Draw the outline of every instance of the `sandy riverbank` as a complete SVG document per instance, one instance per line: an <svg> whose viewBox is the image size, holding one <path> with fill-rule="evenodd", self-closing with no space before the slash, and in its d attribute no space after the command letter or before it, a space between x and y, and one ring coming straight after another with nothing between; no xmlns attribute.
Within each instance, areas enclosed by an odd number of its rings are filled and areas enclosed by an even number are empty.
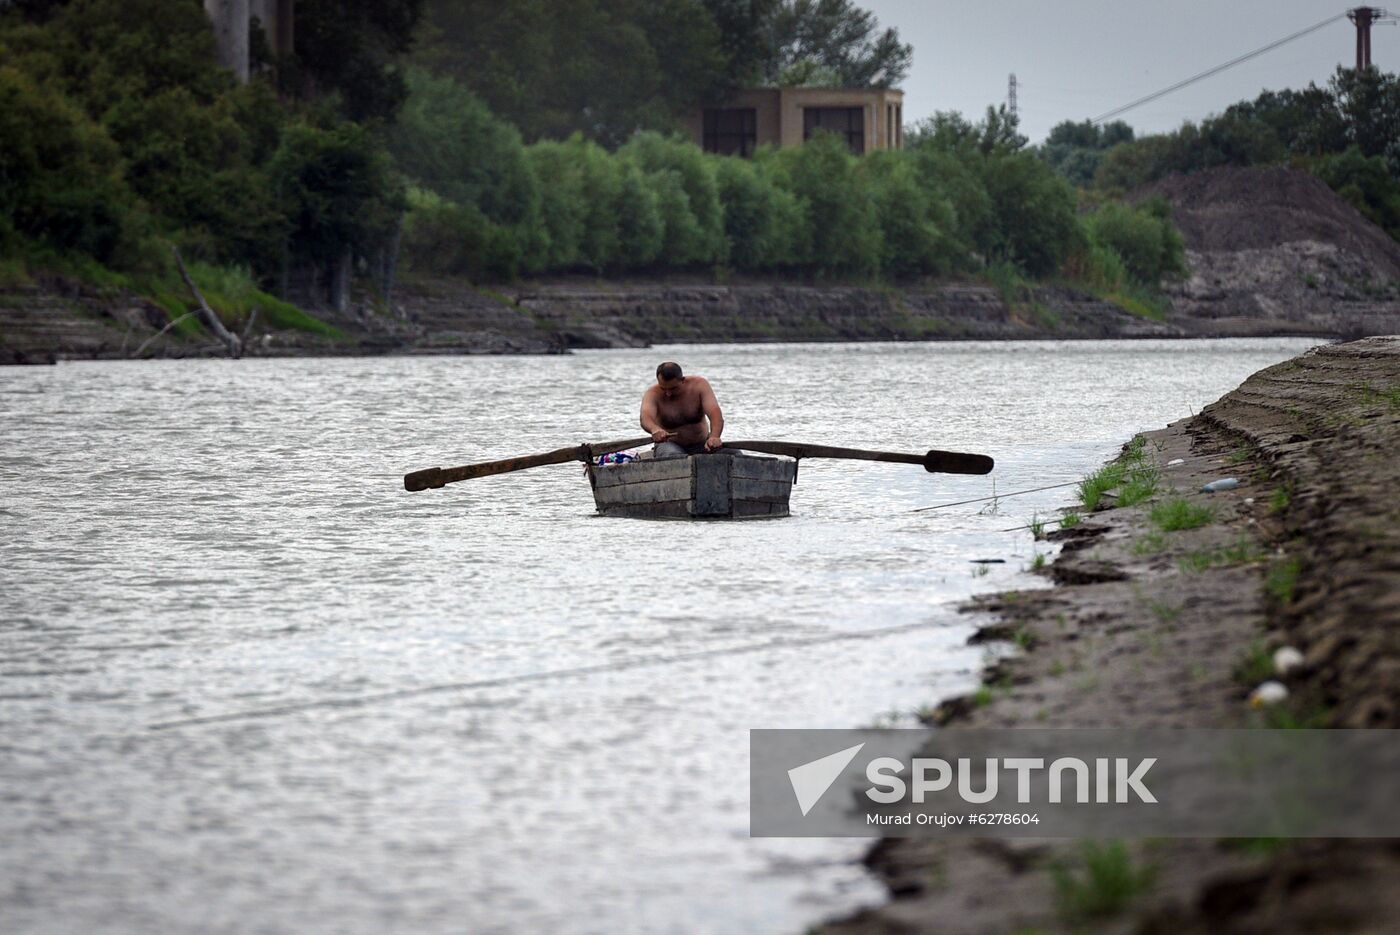
<svg viewBox="0 0 1400 935"><path fill-rule="evenodd" d="M989 618L975 640L1012 640L1024 649L989 669L984 691L940 705L934 719L950 728L1038 726L1087 727L1400 727L1400 410L1400 338L1372 338L1318 350L1260 372L1198 415L1147 434L1120 457L1128 476L1155 477L1155 494L1141 503L1122 507L1111 494L1076 525L1050 535L1062 549L1045 570L1059 586L1048 590L996 595L970 609ZM890 887L892 903L826 927L832 933L917 932L1389 932L1400 913L1400 845L1381 842L1171 840L1127 843L1129 885L1119 899L1088 906L1069 897L1062 881L1086 875L1092 851L1080 841L883 840L867 860ZM1285 677L1291 696L1280 705L1256 710L1247 703L1250 690L1271 674L1271 652L1282 645L1301 649L1305 663ZM1196 528L1163 529L1161 507L1176 500L1182 515L1205 508L1209 518ZM1224 477L1239 477L1240 487L1220 493L1200 493L1202 484Z"/></svg>

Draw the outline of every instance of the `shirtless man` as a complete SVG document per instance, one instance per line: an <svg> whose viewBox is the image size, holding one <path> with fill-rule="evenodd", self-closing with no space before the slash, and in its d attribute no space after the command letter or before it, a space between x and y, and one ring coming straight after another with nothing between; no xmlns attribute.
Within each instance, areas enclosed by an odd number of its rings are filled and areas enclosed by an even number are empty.
<svg viewBox="0 0 1400 935"><path fill-rule="evenodd" d="M698 376L685 377L678 363L668 361L659 365L656 372L657 383L648 389L642 399L640 419L641 427L651 434L654 443L654 458L671 458L720 449L724 421L722 413L711 386L705 378Z"/></svg>

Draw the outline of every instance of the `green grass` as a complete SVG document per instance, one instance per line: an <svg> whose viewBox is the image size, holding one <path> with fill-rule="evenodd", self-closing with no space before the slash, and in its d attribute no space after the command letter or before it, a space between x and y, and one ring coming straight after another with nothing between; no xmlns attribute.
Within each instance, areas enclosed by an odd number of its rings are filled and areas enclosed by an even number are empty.
<svg viewBox="0 0 1400 935"><path fill-rule="evenodd" d="M1081 847L1078 861L1073 866L1063 863L1052 867L1058 906L1062 916L1072 920L1101 919L1119 914L1138 896L1151 888L1155 875L1150 867L1138 866L1121 841L1101 842L1085 841Z"/></svg>
<svg viewBox="0 0 1400 935"><path fill-rule="evenodd" d="M1146 598L1144 603L1148 610L1162 623L1170 623L1178 618L1182 609L1182 605L1172 604L1168 602L1151 598Z"/></svg>
<svg viewBox="0 0 1400 935"><path fill-rule="evenodd" d="M27 266L23 259L19 257L0 258L0 288L11 288L28 286L32 283Z"/></svg>
<svg viewBox="0 0 1400 935"><path fill-rule="evenodd" d="M1140 467L1132 470L1124 481L1118 494L1117 505L1121 507L1129 507L1145 501L1154 496L1158 490L1159 474L1154 468Z"/></svg>
<svg viewBox="0 0 1400 935"><path fill-rule="evenodd" d="M1170 305L1166 298L1152 290L1125 284L1116 289L1105 293L1101 297L1130 314L1153 321L1165 321Z"/></svg>
<svg viewBox="0 0 1400 935"><path fill-rule="evenodd" d="M1366 404L1384 403L1393 411L1400 410L1400 384L1391 384L1378 388L1368 385L1362 385L1360 389L1361 401Z"/></svg>
<svg viewBox="0 0 1400 935"><path fill-rule="evenodd" d="M1060 520L1060 528L1065 529L1072 528L1078 525L1082 519L1081 515L1078 511L1070 510L1063 514Z"/></svg>
<svg viewBox="0 0 1400 935"><path fill-rule="evenodd" d="M984 707L990 704L994 698L994 694L991 687L985 685L980 687L972 696L972 704L976 707Z"/></svg>
<svg viewBox="0 0 1400 935"><path fill-rule="evenodd" d="M1159 532L1152 532L1135 541L1131 550L1134 555L1143 557L1159 553L1165 546L1165 537Z"/></svg>
<svg viewBox="0 0 1400 935"><path fill-rule="evenodd" d="M1255 639L1250 645L1241 659L1232 670L1235 681L1245 687L1250 688L1274 677L1273 657L1263 639Z"/></svg>
<svg viewBox="0 0 1400 935"><path fill-rule="evenodd" d="M989 264L983 273L989 284L997 291L1006 307L1014 309L1020 306L1028 289L1026 282L1015 265L1007 262Z"/></svg>
<svg viewBox="0 0 1400 935"><path fill-rule="evenodd" d="M1265 593L1279 605L1287 605L1293 601L1301 562L1295 557L1277 560L1270 568L1265 581Z"/></svg>
<svg viewBox="0 0 1400 935"><path fill-rule="evenodd" d="M1329 728L1333 719L1332 709L1324 706L1305 708L1298 710L1288 707L1291 702L1273 706L1265 710L1265 721L1270 728L1284 730L1309 730Z"/></svg>
<svg viewBox="0 0 1400 935"><path fill-rule="evenodd" d="M1096 508L1104 494L1121 484L1125 471L1123 463L1115 462L1107 465L1082 480L1079 486L1080 501L1086 510L1091 511Z"/></svg>
<svg viewBox="0 0 1400 935"><path fill-rule="evenodd" d="M1047 558L1045 554L1037 552L1035 554L1031 564L1031 569L1037 571L1043 569L1047 563Z"/></svg>
<svg viewBox="0 0 1400 935"><path fill-rule="evenodd" d="M1153 507L1150 514L1151 521L1163 531L1168 532L1192 529L1206 525L1214 520L1214 511L1208 507L1197 506L1182 498L1174 498L1158 504Z"/></svg>
<svg viewBox="0 0 1400 935"><path fill-rule="evenodd" d="M308 314L295 306L259 290L247 267L218 267L202 263L189 264L190 276L210 304L228 324L231 319L241 325L255 307L263 323L277 329L299 330L335 339L345 337L339 329Z"/></svg>
<svg viewBox="0 0 1400 935"><path fill-rule="evenodd" d="M1120 487L1117 497L1117 506L1131 506L1149 499L1157 493L1160 476L1156 469L1146 464L1146 438L1139 434L1128 443L1119 459L1101 468L1081 481L1078 490L1081 502L1086 512L1096 509L1105 494Z"/></svg>
<svg viewBox="0 0 1400 935"><path fill-rule="evenodd" d="M1037 514L1033 514L1033 517L1029 527L1032 533L1034 540L1038 541L1044 538L1045 525L1045 521L1040 519Z"/></svg>
<svg viewBox="0 0 1400 935"><path fill-rule="evenodd" d="M298 330L338 339L344 338L343 332L294 306L260 290L248 269L240 266L217 266L200 262L186 264L190 276L211 307L230 330L239 331L253 308L259 309L259 321L272 328ZM81 281L105 293L131 292L145 298L160 308L174 321L194 310L197 304L188 287L171 266L163 272L140 276L133 276L115 271L88 257L70 257L49 253L39 253L27 260L17 259L0 261L0 282L4 282L8 271L27 275L39 270ZM204 326L194 317L189 317L171 330L178 335L194 338L204 334Z"/></svg>
<svg viewBox="0 0 1400 935"><path fill-rule="evenodd" d="M1192 551L1183 556L1179 561L1180 570L1189 573L1198 573L1213 567L1222 567L1260 560L1263 556L1248 538L1242 536L1235 544L1225 547Z"/></svg>
<svg viewBox="0 0 1400 935"><path fill-rule="evenodd" d="M1286 486L1279 486L1272 494L1269 504L1269 509L1270 513L1277 514L1284 512L1291 503L1291 490Z"/></svg>

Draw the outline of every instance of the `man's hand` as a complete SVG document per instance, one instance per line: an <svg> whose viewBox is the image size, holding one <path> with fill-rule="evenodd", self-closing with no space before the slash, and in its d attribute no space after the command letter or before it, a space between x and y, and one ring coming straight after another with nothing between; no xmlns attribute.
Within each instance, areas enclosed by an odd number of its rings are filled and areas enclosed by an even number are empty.
<svg viewBox="0 0 1400 935"><path fill-rule="evenodd" d="M663 429L659 429L651 433L651 438L656 443L661 443L667 441L671 434Z"/></svg>
<svg viewBox="0 0 1400 935"><path fill-rule="evenodd" d="M708 437L705 443L705 450L712 452L722 447L722 442L719 436L713 435Z"/></svg>

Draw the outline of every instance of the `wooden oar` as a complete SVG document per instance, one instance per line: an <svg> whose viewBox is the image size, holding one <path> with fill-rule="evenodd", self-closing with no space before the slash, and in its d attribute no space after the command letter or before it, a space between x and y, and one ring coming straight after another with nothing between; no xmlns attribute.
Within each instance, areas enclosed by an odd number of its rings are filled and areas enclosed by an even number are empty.
<svg viewBox="0 0 1400 935"><path fill-rule="evenodd" d="M404 488L409 491L440 488L447 484L463 480L506 473L535 467L566 463L572 461L591 462L596 456L650 444L653 440L649 437L638 438L558 449L549 452L445 469L435 467L410 473L404 476Z"/></svg>
<svg viewBox="0 0 1400 935"><path fill-rule="evenodd" d="M817 445L771 441L726 441L722 444L724 448L736 449L789 456L795 458L835 458L916 464L921 465L929 472L965 474L987 474L994 468L994 461L988 455L932 450L923 455L874 451Z"/></svg>

